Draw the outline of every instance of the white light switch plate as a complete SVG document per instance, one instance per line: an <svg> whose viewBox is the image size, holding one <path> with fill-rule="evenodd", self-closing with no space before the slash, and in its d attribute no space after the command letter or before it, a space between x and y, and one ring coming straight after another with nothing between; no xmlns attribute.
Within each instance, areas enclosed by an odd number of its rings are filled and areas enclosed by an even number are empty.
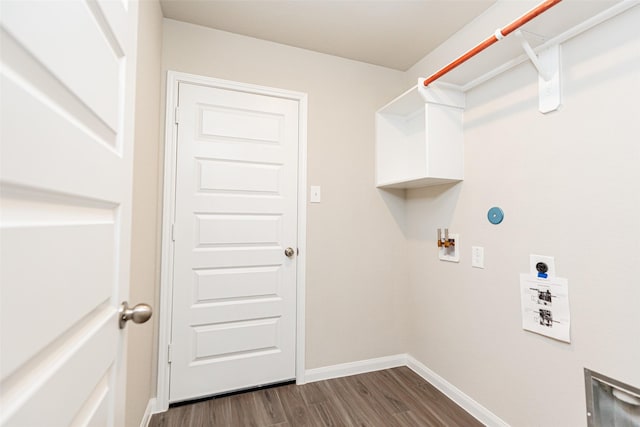
<svg viewBox="0 0 640 427"><path fill-rule="evenodd" d="M321 201L321 187L319 186L311 186L310 189L310 202L313 203L320 203Z"/></svg>

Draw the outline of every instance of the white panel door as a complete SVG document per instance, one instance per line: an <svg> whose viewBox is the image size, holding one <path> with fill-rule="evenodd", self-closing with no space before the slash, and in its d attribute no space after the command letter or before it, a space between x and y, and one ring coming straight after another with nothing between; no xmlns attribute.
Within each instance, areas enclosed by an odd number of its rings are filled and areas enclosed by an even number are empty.
<svg viewBox="0 0 640 427"><path fill-rule="evenodd" d="M21 427L54 426L123 426L124 382L123 333L118 326L118 306L128 293L134 77L138 5L112 1L0 1L1 87L0 111L1 129L0 201L1 205L0 300L0 425Z"/></svg>
<svg viewBox="0 0 640 427"><path fill-rule="evenodd" d="M172 337L171 352L170 401L175 402L295 378L296 302L296 253L289 257L284 254L286 247L296 248L297 235L298 129L299 102L294 100L232 90L179 83L179 100L176 186Z"/></svg>

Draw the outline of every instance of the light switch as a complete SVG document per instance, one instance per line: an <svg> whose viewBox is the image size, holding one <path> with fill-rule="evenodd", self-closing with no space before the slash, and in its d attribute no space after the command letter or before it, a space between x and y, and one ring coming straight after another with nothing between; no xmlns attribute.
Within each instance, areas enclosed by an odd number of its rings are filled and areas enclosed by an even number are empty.
<svg viewBox="0 0 640 427"><path fill-rule="evenodd" d="M311 186L310 189L310 202L313 203L320 203L321 201L321 187L319 186Z"/></svg>
<svg viewBox="0 0 640 427"><path fill-rule="evenodd" d="M483 247L473 246L472 249L472 267L485 269L484 268L484 249Z"/></svg>

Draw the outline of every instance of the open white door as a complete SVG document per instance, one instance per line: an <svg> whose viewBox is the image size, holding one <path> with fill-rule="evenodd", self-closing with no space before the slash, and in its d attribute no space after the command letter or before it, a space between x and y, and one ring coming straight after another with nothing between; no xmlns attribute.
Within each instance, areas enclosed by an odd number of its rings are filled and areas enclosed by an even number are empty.
<svg viewBox="0 0 640 427"><path fill-rule="evenodd" d="M0 425L21 427L42 426L124 426L124 331L119 329L118 308L128 294L130 246L130 203L132 182L133 108L137 26L137 3L121 1L0 1L1 88L1 160L0 179L1 225L0 390Z"/></svg>

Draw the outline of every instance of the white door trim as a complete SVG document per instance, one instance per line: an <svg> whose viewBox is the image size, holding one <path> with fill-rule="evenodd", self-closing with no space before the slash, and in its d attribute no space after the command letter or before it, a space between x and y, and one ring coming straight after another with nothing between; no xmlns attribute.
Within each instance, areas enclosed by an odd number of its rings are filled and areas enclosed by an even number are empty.
<svg viewBox="0 0 640 427"><path fill-rule="evenodd" d="M170 342L171 325L174 247L172 237L172 227L175 216L175 175L177 130L175 113L178 99L178 86L180 82L270 96L294 100L299 103L299 144L298 167L298 243L299 253L297 260L296 335L296 383L305 383L305 276L306 254L306 197L307 155L307 94L303 93L213 78L172 71L168 71L167 76L165 127L165 148L162 235L162 250L159 315L158 356L158 374L156 412L167 411L169 404L169 394L170 376L168 347Z"/></svg>

